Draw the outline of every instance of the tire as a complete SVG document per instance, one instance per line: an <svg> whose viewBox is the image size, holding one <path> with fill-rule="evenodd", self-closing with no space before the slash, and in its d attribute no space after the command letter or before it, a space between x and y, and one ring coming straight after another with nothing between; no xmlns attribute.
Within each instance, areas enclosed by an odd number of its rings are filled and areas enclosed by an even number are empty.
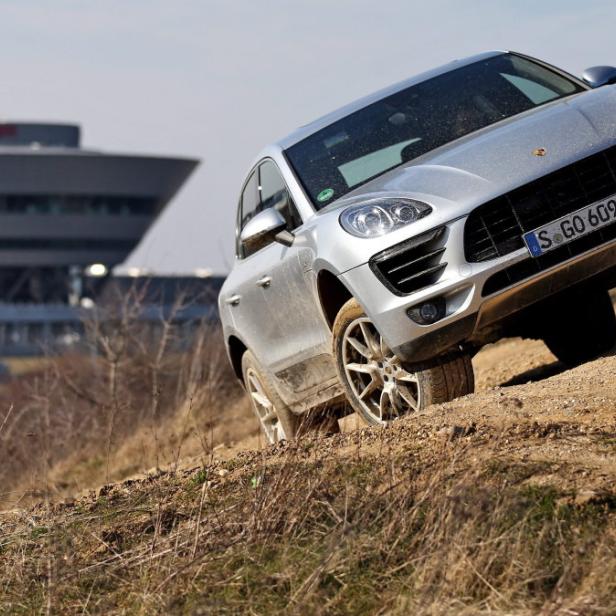
<svg viewBox="0 0 616 616"><path fill-rule="evenodd" d="M269 444L274 444L284 440L291 440L296 437L300 419L295 415L291 411L278 395L268 375L261 367L251 351L246 351L242 357L242 371L245 388L250 398L252 408L258 420L262 431Z"/></svg>
<svg viewBox="0 0 616 616"><path fill-rule="evenodd" d="M607 290L588 293L577 293L568 297L559 303L546 320L544 327L543 340L552 353L566 366L572 367L594 359L613 348L616 343L616 317L611 299Z"/></svg>
<svg viewBox="0 0 616 616"><path fill-rule="evenodd" d="M340 309L333 326L333 351L339 377L351 406L369 425L383 425L396 418L422 410L432 404L441 403L474 392L474 376L470 356L466 355L437 359L425 367L409 369L393 353L386 345L378 332L355 299L351 299Z"/></svg>

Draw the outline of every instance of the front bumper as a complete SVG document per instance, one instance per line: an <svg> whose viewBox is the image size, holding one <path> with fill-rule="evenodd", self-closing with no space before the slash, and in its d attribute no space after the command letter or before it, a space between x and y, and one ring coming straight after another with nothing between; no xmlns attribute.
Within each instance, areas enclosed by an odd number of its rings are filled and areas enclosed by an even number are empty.
<svg viewBox="0 0 616 616"><path fill-rule="evenodd" d="M437 283L409 295L395 295L380 282L366 263L341 274L341 279L361 304L391 349L403 360L410 363L423 362L466 344L486 343L502 322L516 313L546 298L579 283L605 279L606 287L612 284L609 279L616 274L616 241L612 241L574 257L490 295L484 295L484 285L494 274L530 258L525 248L500 258L481 263L468 263L463 257L464 218L449 224L446 251L443 258L448 264ZM418 325L407 314L407 309L434 298L446 298L447 316L432 325Z"/></svg>

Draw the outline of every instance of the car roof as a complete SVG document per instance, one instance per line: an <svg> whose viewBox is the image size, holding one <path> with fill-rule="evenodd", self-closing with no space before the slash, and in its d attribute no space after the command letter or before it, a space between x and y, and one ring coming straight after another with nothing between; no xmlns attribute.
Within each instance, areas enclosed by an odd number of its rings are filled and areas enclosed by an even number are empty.
<svg viewBox="0 0 616 616"><path fill-rule="evenodd" d="M321 129L346 116L365 107L370 104L411 86L448 72L476 62L498 56L508 52L500 50L484 52L462 59L455 60L436 68L426 71L363 97L321 117L297 129L287 136L273 144L274 148L284 150Z"/></svg>

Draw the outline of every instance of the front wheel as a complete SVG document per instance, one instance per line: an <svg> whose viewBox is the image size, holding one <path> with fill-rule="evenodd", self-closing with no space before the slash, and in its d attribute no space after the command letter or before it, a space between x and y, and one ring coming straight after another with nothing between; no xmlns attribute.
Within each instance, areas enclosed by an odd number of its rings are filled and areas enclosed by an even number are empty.
<svg viewBox="0 0 616 616"><path fill-rule="evenodd" d="M470 393L474 390L474 379L472 365L468 355L437 361L422 369L408 369L388 347L373 324L355 299L351 299L339 311L333 326L334 356L339 377L350 403L354 409L369 425L383 425L395 419L423 409L432 404L446 402L460 396Z"/></svg>

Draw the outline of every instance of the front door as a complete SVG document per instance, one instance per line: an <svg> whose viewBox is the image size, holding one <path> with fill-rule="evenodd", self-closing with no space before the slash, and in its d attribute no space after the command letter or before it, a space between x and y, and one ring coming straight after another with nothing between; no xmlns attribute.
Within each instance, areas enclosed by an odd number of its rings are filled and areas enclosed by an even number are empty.
<svg viewBox="0 0 616 616"><path fill-rule="evenodd" d="M264 207L275 207L286 218L288 229L296 232L296 240L290 247L275 243L262 250L268 253L267 270L262 272L263 292L271 321L276 324L277 337L265 351L268 365L284 392L283 396L286 400L295 402L330 381L336 375L331 353L331 334L316 301L316 281L312 266L314 253L302 231L301 221L283 179L273 161L265 161L259 169L261 201Z"/></svg>

